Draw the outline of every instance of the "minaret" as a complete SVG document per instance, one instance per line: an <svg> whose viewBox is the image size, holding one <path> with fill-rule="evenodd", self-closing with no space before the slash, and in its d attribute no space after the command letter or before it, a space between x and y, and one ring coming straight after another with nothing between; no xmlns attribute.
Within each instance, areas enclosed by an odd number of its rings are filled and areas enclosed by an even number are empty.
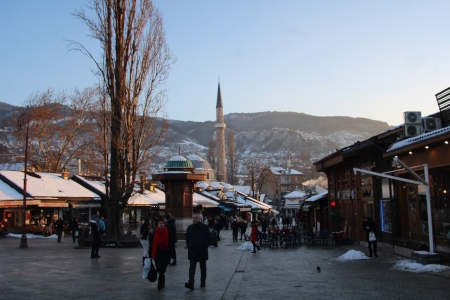
<svg viewBox="0 0 450 300"><path fill-rule="evenodd" d="M216 151L217 173L217 180L220 182L226 182L226 166L225 143L225 133L226 125L224 122L223 109L221 93L220 88L220 81L218 87L217 101L216 108L216 122L214 126L216 133Z"/></svg>

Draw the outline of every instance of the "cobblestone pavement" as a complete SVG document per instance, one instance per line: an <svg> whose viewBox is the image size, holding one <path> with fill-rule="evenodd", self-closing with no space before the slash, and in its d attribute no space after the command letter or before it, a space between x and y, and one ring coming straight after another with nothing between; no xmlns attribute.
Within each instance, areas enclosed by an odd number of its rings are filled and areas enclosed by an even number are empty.
<svg viewBox="0 0 450 300"><path fill-rule="evenodd" d="M90 249L76 249L70 238L63 238L61 243L57 243L55 239L28 239L28 248L23 249L19 248L20 239L7 237L0 240L0 299L206 299L210 300L221 299L449 299L450 291L450 276L443 274L413 273L391 269L394 263L405 258L383 251L379 251L379 258L340 262L335 259L351 249L365 252L366 248L359 245L322 247L300 246L296 249L288 248L270 249L266 248L255 254L235 250L242 242L232 242L231 232L223 231L224 238L217 248L210 248L210 258L207 263L208 275L205 288L200 288L199 269L197 269L195 291L187 290L184 285L188 278L188 268L187 251L184 247L184 241L177 242L177 265L168 267L166 275L166 287L158 292L155 284L142 279L142 248L100 248L101 259L90 259ZM317 266L321 267L321 272L317 272Z"/></svg>

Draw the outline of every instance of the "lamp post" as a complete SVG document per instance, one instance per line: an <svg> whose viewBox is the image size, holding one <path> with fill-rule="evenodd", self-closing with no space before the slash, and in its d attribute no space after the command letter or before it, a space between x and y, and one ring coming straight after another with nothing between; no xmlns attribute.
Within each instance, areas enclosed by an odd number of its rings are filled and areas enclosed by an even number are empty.
<svg viewBox="0 0 450 300"><path fill-rule="evenodd" d="M25 123L26 128L25 151L25 158L24 173L23 196L23 202L22 223L22 234L21 241L19 247L20 248L28 248L27 240L25 223L26 219L26 200L27 172L28 146L28 136L29 120L27 114L23 114L19 116L18 121L18 126L20 131Z"/></svg>

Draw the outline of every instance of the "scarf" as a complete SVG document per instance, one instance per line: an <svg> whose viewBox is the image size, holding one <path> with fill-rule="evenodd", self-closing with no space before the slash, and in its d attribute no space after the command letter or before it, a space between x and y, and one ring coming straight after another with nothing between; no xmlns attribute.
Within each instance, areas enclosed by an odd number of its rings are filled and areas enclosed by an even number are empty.
<svg viewBox="0 0 450 300"><path fill-rule="evenodd" d="M158 227L155 228L153 243L152 246L152 258L156 260L157 254L157 250L160 249L168 250L169 248L169 236L167 227L165 227L161 229Z"/></svg>

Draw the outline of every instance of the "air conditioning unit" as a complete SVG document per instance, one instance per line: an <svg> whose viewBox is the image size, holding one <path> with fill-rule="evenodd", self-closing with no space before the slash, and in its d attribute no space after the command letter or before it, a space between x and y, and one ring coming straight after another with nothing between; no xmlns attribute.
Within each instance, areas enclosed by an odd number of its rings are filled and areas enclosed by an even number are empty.
<svg viewBox="0 0 450 300"><path fill-rule="evenodd" d="M404 113L404 123L407 124L422 124L421 112L419 111L409 111L405 112Z"/></svg>
<svg viewBox="0 0 450 300"><path fill-rule="evenodd" d="M442 127L441 120L440 118L427 117L422 119L423 127L425 132L433 131Z"/></svg>
<svg viewBox="0 0 450 300"><path fill-rule="evenodd" d="M423 133L423 128L422 124L405 124L404 127L405 137L411 137L419 135Z"/></svg>

